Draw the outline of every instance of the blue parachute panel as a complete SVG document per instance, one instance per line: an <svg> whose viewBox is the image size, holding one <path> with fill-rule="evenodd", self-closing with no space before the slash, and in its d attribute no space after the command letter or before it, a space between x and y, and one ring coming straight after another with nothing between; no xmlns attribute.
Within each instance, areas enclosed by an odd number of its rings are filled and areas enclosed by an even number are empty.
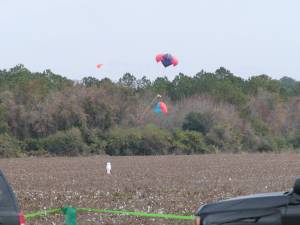
<svg viewBox="0 0 300 225"><path fill-rule="evenodd" d="M154 108L153 111L156 113L162 113L160 105L160 103L157 103Z"/></svg>
<svg viewBox="0 0 300 225"><path fill-rule="evenodd" d="M162 59L162 61L161 61L164 66L167 67L173 64L173 57L169 54L165 54Z"/></svg>

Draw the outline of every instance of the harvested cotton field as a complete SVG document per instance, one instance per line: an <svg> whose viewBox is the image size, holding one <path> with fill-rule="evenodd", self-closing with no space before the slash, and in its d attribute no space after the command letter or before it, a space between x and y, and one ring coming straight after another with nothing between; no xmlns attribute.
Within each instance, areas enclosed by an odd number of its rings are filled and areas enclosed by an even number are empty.
<svg viewBox="0 0 300 225"><path fill-rule="evenodd" d="M109 157L105 156L66 158L61 157L51 158L34 158L0 159L0 167L10 182L16 194L22 209L26 213L39 210L67 206L120 210L139 211L154 213L168 213L182 215L193 215L194 211L202 204L230 197L260 192L266 192L287 190L291 188L295 177L300 176L300 155L292 153L288 154L226 154L185 156ZM101 214L95 214L79 213L77 224L156 224L193 224L188 221L169 220ZM27 224L63 224L64 217L60 214L30 220ZM105 175L105 165L109 160L112 164L112 175Z"/></svg>

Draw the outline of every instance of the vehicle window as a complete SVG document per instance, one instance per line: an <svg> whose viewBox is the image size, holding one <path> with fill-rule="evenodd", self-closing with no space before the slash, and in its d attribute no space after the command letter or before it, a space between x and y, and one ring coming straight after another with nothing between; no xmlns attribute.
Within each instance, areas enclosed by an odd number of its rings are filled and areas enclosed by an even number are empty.
<svg viewBox="0 0 300 225"><path fill-rule="evenodd" d="M0 176L0 208L12 208L13 206L13 201L12 199L9 191L7 185L2 176Z"/></svg>

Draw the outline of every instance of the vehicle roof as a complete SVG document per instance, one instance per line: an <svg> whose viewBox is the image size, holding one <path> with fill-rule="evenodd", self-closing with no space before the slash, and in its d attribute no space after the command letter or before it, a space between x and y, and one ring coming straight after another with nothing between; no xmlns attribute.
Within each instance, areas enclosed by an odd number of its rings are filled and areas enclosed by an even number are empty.
<svg viewBox="0 0 300 225"><path fill-rule="evenodd" d="M267 193L251 195L238 197L225 200L205 205L199 209L197 213L201 215L202 214L207 214L224 212L235 211L249 210L266 209L280 207L288 204L289 200L289 192L276 192L274 193Z"/></svg>

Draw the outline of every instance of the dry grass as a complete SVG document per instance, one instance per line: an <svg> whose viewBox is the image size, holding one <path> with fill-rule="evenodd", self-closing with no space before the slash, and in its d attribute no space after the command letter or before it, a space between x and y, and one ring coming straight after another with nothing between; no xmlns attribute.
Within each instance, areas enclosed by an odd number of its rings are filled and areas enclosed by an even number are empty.
<svg viewBox="0 0 300 225"><path fill-rule="evenodd" d="M191 215L201 204L234 196L260 192L280 191L290 189L296 176L300 175L300 154L244 154L233 155L174 156L128 157L118 157L38 158L12 159L0 159L0 167L8 178L16 193L24 212L68 205L79 207L90 207L102 209L111 209L166 213L174 213L182 215ZM190 224L187 222L130 217L124 216L115 216L95 214L79 214L77 224ZM63 224L63 216L52 216L45 219L33 219L29 224ZM112 177L105 175L105 165L108 160L112 161L113 173Z"/></svg>

